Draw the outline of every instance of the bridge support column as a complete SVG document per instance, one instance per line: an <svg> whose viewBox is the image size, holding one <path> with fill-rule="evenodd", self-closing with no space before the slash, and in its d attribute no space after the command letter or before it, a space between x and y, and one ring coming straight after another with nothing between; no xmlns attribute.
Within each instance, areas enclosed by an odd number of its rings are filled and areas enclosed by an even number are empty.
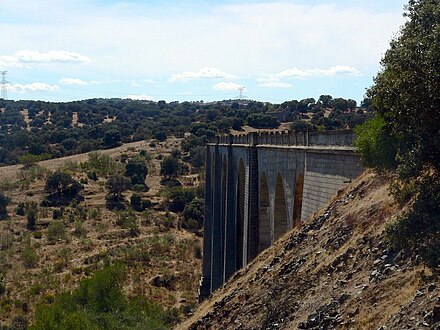
<svg viewBox="0 0 440 330"><path fill-rule="evenodd" d="M226 282L237 269L236 256L237 242L237 232L236 228L237 224L236 213L236 209L237 197L235 185L236 170L234 164L233 150L232 146L228 146L228 162L227 166L228 170L227 175L226 202L226 215L225 242L224 279Z"/></svg>
<svg viewBox="0 0 440 330"><path fill-rule="evenodd" d="M212 249L211 282L211 292L221 287L224 282L223 273L224 275L224 259L223 255L224 249L224 235L223 206L225 201L222 200L222 160L218 148L218 145L215 146L215 166L213 179L214 183L213 206L213 214Z"/></svg>
<svg viewBox="0 0 440 330"><path fill-rule="evenodd" d="M258 162L258 152L256 146L258 143L257 139L258 137L257 133L251 133L251 146L249 149L249 174L248 178L249 183L248 198L248 230L247 237L248 235L247 258L245 264L246 265L258 255L259 251L259 193L258 195L259 187Z"/></svg>

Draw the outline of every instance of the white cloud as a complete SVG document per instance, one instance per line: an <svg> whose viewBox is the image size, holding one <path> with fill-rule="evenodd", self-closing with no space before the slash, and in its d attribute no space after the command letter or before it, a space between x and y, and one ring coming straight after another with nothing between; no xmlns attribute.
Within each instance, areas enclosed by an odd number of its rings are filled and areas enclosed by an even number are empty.
<svg viewBox="0 0 440 330"><path fill-rule="evenodd" d="M39 82L33 82L35 83L27 84L8 84L7 87L8 91L20 93L33 92L56 92L60 90L59 86L55 85L50 85L45 83Z"/></svg>
<svg viewBox="0 0 440 330"><path fill-rule="evenodd" d="M75 52L72 52L64 50L52 50L47 52L43 52L30 50L21 50L12 55L4 56L0 56L0 66L7 67L22 67L27 65L41 63L45 64L56 63L66 63L73 62L84 63L92 61L88 57Z"/></svg>
<svg viewBox="0 0 440 330"><path fill-rule="evenodd" d="M259 84L259 86L263 87L274 88L290 88L294 86L288 83L276 81L270 81L268 82L267 82Z"/></svg>
<svg viewBox="0 0 440 330"><path fill-rule="evenodd" d="M181 73L177 74L173 74L169 80L171 82L181 81L185 81L199 79L211 79L215 78L226 79L234 79L237 77L233 75L223 72L216 68L205 67L196 72L192 72L188 71Z"/></svg>
<svg viewBox="0 0 440 330"><path fill-rule="evenodd" d="M243 86L233 82L221 82L214 85L214 89L226 91L237 91L238 89L243 87Z"/></svg>
<svg viewBox="0 0 440 330"><path fill-rule="evenodd" d="M263 87L274 88L290 88L294 86L289 83L288 83L280 81L280 78L275 77L271 76L273 77L265 77L257 79L258 83L259 82L261 83L257 86Z"/></svg>
<svg viewBox="0 0 440 330"><path fill-rule="evenodd" d="M42 63L65 62L89 62L91 61L88 57L75 52L72 52L64 50L51 50L45 53L37 51L27 50L17 51L14 57L20 62L33 63Z"/></svg>
<svg viewBox="0 0 440 330"><path fill-rule="evenodd" d="M151 96L143 94L138 94L140 95L129 95L126 97L127 99L138 100L148 100L150 101L154 99Z"/></svg>
<svg viewBox="0 0 440 330"><path fill-rule="evenodd" d="M67 85L83 85L81 86L89 85L90 83L86 81L82 80L78 78L72 78L64 77L60 79L60 84Z"/></svg>
<svg viewBox="0 0 440 330"><path fill-rule="evenodd" d="M360 72L354 67L345 66L337 65L339 66L334 66L327 69L316 68L312 69L300 69L295 67L290 69L285 70L274 75L275 77L286 78L300 78L300 79L308 77L322 77L340 75L352 75L359 76Z"/></svg>

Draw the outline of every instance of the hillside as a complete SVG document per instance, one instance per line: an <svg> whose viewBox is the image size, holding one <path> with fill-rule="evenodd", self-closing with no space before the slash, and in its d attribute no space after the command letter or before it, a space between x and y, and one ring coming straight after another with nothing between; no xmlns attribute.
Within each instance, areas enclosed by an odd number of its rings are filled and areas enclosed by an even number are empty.
<svg viewBox="0 0 440 330"><path fill-rule="evenodd" d="M132 194L137 193L152 203L144 212L135 212L127 207L125 211L109 210L106 206L106 175L99 175L97 180L90 179L82 165L91 158L85 153L68 157L43 161L27 170L21 165L0 167L0 191L5 193L11 201L7 208L9 218L0 222L0 328L10 326L15 329L33 323L36 304L52 303L57 294L75 289L81 279L89 277L105 265L118 261L123 263L127 270L127 277L124 282L123 289L127 296L141 295L158 304L176 318L188 312L197 300L197 291L201 268L201 238L197 230L189 231L181 228L182 214L168 210L170 202L165 193L166 189L161 183L160 168L162 159L170 154L172 150L180 148L181 140L173 137L164 142L140 141L103 151L99 155L108 155L114 164L123 168L124 162L143 153L149 156L146 161L149 171L146 181L149 191L128 190L123 194L127 205ZM44 207L40 204L45 195L45 181L49 174L60 169L83 184L83 201L63 207ZM36 227L33 231L28 229L26 215L17 215L19 204L33 201L38 204ZM199 183L199 174L187 174L179 176L183 189L196 189Z"/></svg>
<svg viewBox="0 0 440 330"><path fill-rule="evenodd" d="M383 234L386 223L390 222L402 211L388 193L389 184L382 178L370 173L366 173L341 192L326 208L303 224L302 228L288 233L254 260L249 266L240 271L208 300L202 303L191 317L175 329L411 329L440 329L440 282L436 275L419 263L417 256L409 257L404 251L397 254L387 249Z"/></svg>

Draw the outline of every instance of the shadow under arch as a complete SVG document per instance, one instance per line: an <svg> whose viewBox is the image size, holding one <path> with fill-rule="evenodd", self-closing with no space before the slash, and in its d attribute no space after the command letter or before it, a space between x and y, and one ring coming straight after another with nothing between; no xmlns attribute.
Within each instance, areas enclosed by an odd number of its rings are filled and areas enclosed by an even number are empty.
<svg viewBox="0 0 440 330"><path fill-rule="evenodd" d="M271 235L270 214L270 210L269 189L267 175L263 172L260 179L259 192L259 245L259 253L271 245Z"/></svg>
<svg viewBox="0 0 440 330"><path fill-rule="evenodd" d="M244 237L244 227L245 189L245 167L243 159L240 159L238 168L237 189L236 226L236 265L237 269L241 269L243 266Z"/></svg>
<svg viewBox="0 0 440 330"><path fill-rule="evenodd" d="M285 233L288 229L288 224L286 203L284 190L284 186L282 177L280 173L278 173L277 176L275 189L274 222L274 242Z"/></svg>

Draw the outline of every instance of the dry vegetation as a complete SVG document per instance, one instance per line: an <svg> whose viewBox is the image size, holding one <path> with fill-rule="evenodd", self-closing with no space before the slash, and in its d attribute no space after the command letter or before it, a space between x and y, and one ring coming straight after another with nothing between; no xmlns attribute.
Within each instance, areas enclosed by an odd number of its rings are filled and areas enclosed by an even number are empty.
<svg viewBox="0 0 440 330"><path fill-rule="evenodd" d="M139 193L152 202L152 207L142 212L127 211L117 212L109 211L105 206L105 177L96 181L90 180L78 164L88 160L86 153L42 162L28 170L21 169L21 165L0 168L0 188L12 201L8 207L9 219L0 222L0 279L1 283L0 302L0 325L10 325L15 321L25 319L32 323L36 303L50 302L57 293L75 288L79 281L104 265L119 260L129 266L124 291L129 295L143 295L163 305L166 309L177 308L182 315L188 312L196 301L201 267L201 238L194 233L180 229L180 215L166 210L166 199L160 192L162 187L159 182L160 159L180 146L180 139L169 138L166 142L151 144L144 141L127 144L117 148L104 151L116 160L138 154L140 150L146 150L152 157L148 163L149 171L146 182L150 190ZM47 174L58 169L62 169L84 184L84 201L76 205L65 207L61 218L55 220L52 213L59 211L59 207L38 207L36 230L26 230L27 216L16 215L16 210L20 203L40 202L44 196L44 185ZM183 186L198 186L198 174L179 177ZM123 194L128 201L132 192L128 191Z"/></svg>

